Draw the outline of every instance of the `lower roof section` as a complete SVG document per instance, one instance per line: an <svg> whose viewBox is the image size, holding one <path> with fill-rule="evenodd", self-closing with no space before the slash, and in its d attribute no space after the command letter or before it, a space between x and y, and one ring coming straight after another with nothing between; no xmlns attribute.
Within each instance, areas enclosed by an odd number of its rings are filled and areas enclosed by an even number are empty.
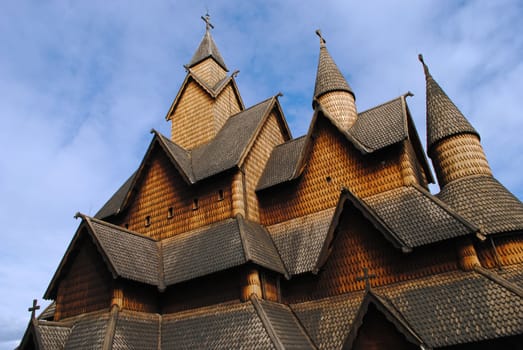
<svg viewBox="0 0 523 350"><path fill-rule="evenodd" d="M119 311L115 306L111 312L97 312L56 322L33 320L30 324L21 345L30 344L30 336L39 349L76 349L99 348L104 344L113 349L131 349L209 348L218 349L247 348L268 349L340 349L345 346L350 347L365 319L369 304L374 304L405 337L426 348L436 348L466 343L476 343L501 338L507 338L523 334L523 299L512 286L512 281L522 281L523 265L514 265L499 274L491 269L486 273L455 271L372 289L297 304L287 305L258 299L254 296L246 302L226 303L164 315L124 311ZM489 279L489 274L497 276Z"/></svg>

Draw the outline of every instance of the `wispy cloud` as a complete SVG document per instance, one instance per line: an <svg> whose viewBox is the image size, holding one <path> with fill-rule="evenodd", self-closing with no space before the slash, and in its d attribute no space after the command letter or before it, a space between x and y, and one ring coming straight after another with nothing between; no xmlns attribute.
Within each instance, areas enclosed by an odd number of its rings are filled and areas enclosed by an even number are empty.
<svg viewBox="0 0 523 350"><path fill-rule="evenodd" d="M33 298L42 295L78 224L72 217L77 210L93 215L137 166L151 137L148 131L153 127L167 134L169 129L163 118L184 77L183 64L188 62L203 34L203 25L198 17L205 12L205 4L197 1L110 2L97 0L88 2L58 1L6 2L0 15L0 77L1 111L0 146L3 151L0 161L0 219L3 223L0 251L0 315L0 348L11 348L21 336L28 320L27 306ZM358 107L362 111L411 90L417 95L408 101L422 139L425 133L424 78L416 54L424 53L434 76L482 135L482 142L496 176L521 199L523 195L523 178L517 174L521 172L523 141L519 134L523 127L520 110L523 87L522 38L522 4L516 1L484 1L465 2L431 1L308 2L298 1L215 1L209 9L216 27L213 35L230 69L241 69L238 81L246 105L251 105L280 91L285 94L281 101L295 136L305 133L312 115L311 104L318 53L318 41L314 34L316 28L323 29L330 52L356 92Z"/></svg>

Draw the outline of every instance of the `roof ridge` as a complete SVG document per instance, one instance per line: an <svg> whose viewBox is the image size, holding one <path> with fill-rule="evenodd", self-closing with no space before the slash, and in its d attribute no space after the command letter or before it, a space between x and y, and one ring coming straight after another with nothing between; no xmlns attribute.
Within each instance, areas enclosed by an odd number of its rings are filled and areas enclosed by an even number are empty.
<svg viewBox="0 0 523 350"><path fill-rule="evenodd" d="M235 217L238 228L239 235L241 243L245 261L248 262L248 261L252 261L252 258L250 252L250 248L248 240L245 236L245 224L242 215L238 213Z"/></svg>
<svg viewBox="0 0 523 350"><path fill-rule="evenodd" d="M130 230L112 223L83 214L79 213L76 214L76 215L102 225L119 230L119 231L134 235L138 237L147 239L154 242L159 242L152 237Z"/></svg>
<svg viewBox="0 0 523 350"><path fill-rule="evenodd" d="M278 350L286 350L283 344L277 335L276 331L273 326L269 318L258 299L255 294L251 294L250 300L263 325L271 340L274 346Z"/></svg>
<svg viewBox="0 0 523 350"><path fill-rule="evenodd" d="M521 298L523 298L523 288L516 284L508 280L502 276L492 271L481 266L476 265L472 267L474 271L502 286L513 293L517 295Z"/></svg>
<svg viewBox="0 0 523 350"><path fill-rule="evenodd" d="M110 316L107 323L106 330L102 345L102 350L112 350L115 335L118 318L119 313L119 309L118 305L114 304L111 306Z"/></svg>
<svg viewBox="0 0 523 350"><path fill-rule="evenodd" d="M383 106L404 98L405 94L401 95L398 96L387 101L374 106L360 112L358 112L358 116L359 116L364 113L374 110Z"/></svg>

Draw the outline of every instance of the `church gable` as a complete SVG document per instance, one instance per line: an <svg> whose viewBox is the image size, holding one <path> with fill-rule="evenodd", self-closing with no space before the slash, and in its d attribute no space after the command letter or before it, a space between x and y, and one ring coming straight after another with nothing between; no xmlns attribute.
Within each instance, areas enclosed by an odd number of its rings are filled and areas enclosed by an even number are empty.
<svg viewBox="0 0 523 350"><path fill-rule="evenodd" d="M287 183L285 187L277 187L258 193L261 210L261 223L268 225L313 213L336 206L341 188L346 187L359 196L364 197L404 185L400 170L397 150L393 146L370 155L363 155L328 118L318 113L311 125L302 158L307 157L302 173L295 182Z"/></svg>
<svg viewBox="0 0 523 350"><path fill-rule="evenodd" d="M58 320L72 316L92 311L100 310L109 308L110 304L112 288L112 277L101 255L97 250L95 245L89 238L87 234L84 234L75 245L76 247L74 251L70 252L70 256L60 278L57 282L56 293L56 307L54 319Z"/></svg>
<svg viewBox="0 0 523 350"><path fill-rule="evenodd" d="M120 225L158 240L189 230L231 217L231 196L230 177L224 176L213 182L206 182L191 186L186 183L169 158L160 148L155 146L143 167L140 177L137 181L128 203L127 208L115 222Z"/></svg>

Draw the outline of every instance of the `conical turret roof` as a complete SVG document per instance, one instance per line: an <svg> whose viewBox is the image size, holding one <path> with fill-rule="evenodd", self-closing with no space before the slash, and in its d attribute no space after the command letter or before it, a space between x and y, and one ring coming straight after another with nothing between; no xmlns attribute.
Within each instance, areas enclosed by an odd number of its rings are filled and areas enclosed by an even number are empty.
<svg viewBox="0 0 523 350"><path fill-rule="evenodd" d="M439 141L447 137L465 133L474 134L479 137L478 133L434 79L430 73L428 68L423 59L422 55L418 56L423 65L426 78L426 102L427 124L427 146L430 154L430 149Z"/></svg>
<svg viewBox="0 0 523 350"><path fill-rule="evenodd" d="M315 32L320 36L320 54L318 64L315 86L314 97L316 99L327 92L336 91L345 91L351 93L354 97L354 93L327 50L324 39L319 31Z"/></svg>
<svg viewBox="0 0 523 350"><path fill-rule="evenodd" d="M191 60L187 65L188 69L196 65L204 60L208 58L213 58L224 70L228 71L225 63L211 35L210 29L214 27L210 24L208 16L202 18L206 23L206 31L204 36L198 48L193 56Z"/></svg>

